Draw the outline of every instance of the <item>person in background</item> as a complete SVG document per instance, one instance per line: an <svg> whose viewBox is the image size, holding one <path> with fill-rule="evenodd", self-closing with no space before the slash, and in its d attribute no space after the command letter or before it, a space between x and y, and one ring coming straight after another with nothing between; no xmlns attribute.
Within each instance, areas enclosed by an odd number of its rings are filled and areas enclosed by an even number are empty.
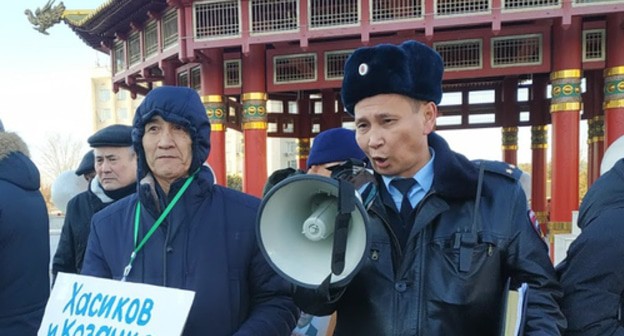
<svg viewBox="0 0 624 336"><path fill-rule="evenodd" d="M83 157L78 167L75 171L76 176L83 176L85 180L89 183L96 175L94 164L94 155L93 150L89 150Z"/></svg>
<svg viewBox="0 0 624 336"><path fill-rule="evenodd" d="M621 221L624 216L624 159L619 159L615 164L604 172L588 190L580 206L577 225L582 231L569 247L566 258L556 267L564 292L564 296L561 304L563 312L568 320L567 336L582 336L624 335L624 321L622 316L624 305L624 247L624 226ZM617 155L622 158L622 152Z"/></svg>
<svg viewBox="0 0 624 336"><path fill-rule="evenodd" d="M27 146L17 134L5 131L0 120L0 335L32 336L36 335L43 316L46 303L50 293L49 263L50 259L49 222L48 213L44 199L40 191L40 174L34 163L30 160Z"/></svg>
<svg viewBox="0 0 624 336"><path fill-rule="evenodd" d="M354 117L357 144L367 156L374 171L378 190L368 212L369 251L359 272L344 287L311 289L295 286L294 300L302 310L315 315L325 315L337 312L335 335L470 335L487 336L500 335L503 325L508 283L514 289L526 283L526 310L523 316L523 335L561 335L566 323L558 304L562 293L545 245L532 227L527 214L527 200L518 182L520 171L504 163L485 161L476 164L450 149L445 140L434 132L442 90L443 61L436 51L420 42L408 41L398 45L385 44L357 49L346 61L341 95L346 111Z"/></svg>
<svg viewBox="0 0 624 336"><path fill-rule="evenodd" d="M332 173L332 169L351 159L362 161L366 160L366 156L358 146L355 140L355 134L353 130L342 128L332 128L318 133L313 142L308 156L307 163L307 174L313 174L330 177ZM263 196L274 186L286 178L294 175L306 173L302 170L291 168L277 169L267 180L263 190Z"/></svg>
<svg viewBox="0 0 624 336"><path fill-rule="evenodd" d="M137 175L140 181L137 194L120 201L95 214L81 274L190 290L196 293L184 330L184 336L224 336L229 335L288 336L295 325L299 312L292 299L290 286L271 269L261 252L257 243L255 225L260 200L253 196L215 184L213 175L204 163L210 151L210 124L200 97L194 89L182 87L164 86L150 91L136 111L133 123L133 144L138 157Z"/></svg>
<svg viewBox="0 0 624 336"><path fill-rule="evenodd" d="M92 167L89 167L89 152L85 155L76 174L83 173L86 179L90 168L94 169L96 176L90 182L87 190L78 194L68 202L66 215L56 252L53 259L52 269L54 280L58 272L71 273L80 273L82 266L86 247L90 231L91 220L94 214L118 200L136 192L136 175L137 159L132 145L131 126L115 124L104 128L91 135L87 140L93 151Z"/></svg>
<svg viewBox="0 0 624 336"><path fill-rule="evenodd" d="M361 161L365 161L366 156L363 151L359 148L355 140L355 131L343 128L334 128L320 132L314 139L307 161L307 173L330 177L332 173L332 169L348 160L352 159Z"/></svg>
<svg viewBox="0 0 624 336"><path fill-rule="evenodd" d="M318 336L318 330L312 323L315 317L315 316L308 314L302 311L298 320L297 325L290 336Z"/></svg>

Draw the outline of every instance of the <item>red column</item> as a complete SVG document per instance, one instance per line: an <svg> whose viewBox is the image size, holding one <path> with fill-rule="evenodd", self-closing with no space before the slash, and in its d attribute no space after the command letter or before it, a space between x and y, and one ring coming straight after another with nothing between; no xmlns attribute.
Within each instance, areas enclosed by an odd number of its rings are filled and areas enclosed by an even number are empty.
<svg viewBox="0 0 624 336"><path fill-rule="evenodd" d="M299 138L298 141L297 147L298 161L298 168L304 171L307 171L307 160L309 156L310 148L310 139L308 138Z"/></svg>
<svg viewBox="0 0 624 336"><path fill-rule="evenodd" d="M532 180L531 195L531 207L536 214L539 222L545 226L549 219L546 193L547 177L547 166L546 153L548 146L548 125L537 125L531 127L532 168L531 175Z"/></svg>
<svg viewBox="0 0 624 336"><path fill-rule="evenodd" d="M518 129L517 125L519 120L518 117L519 114L517 100L518 81L517 77L505 77L503 82L502 99L502 137L502 141L503 161L517 166L518 134Z"/></svg>
<svg viewBox="0 0 624 336"><path fill-rule="evenodd" d="M176 85L177 78L176 77L176 67L174 63L170 61L164 60L163 60L160 65L161 70L162 68L163 74L163 85Z"/></svg>
<svg viewBox="0 0 624 336"><path fill-rule="evenodd" d="M518 133L518 127L502 127L502 141L503 161L509 163L513 165L517 165Z"/></svg>
<svg viewBox="0 0 624 336"><path fill-rule="evenodd" d="M541 225L547 225L549 218L547 198L547 171L548 127L547 115L548 109L546 98L546 93L548 82L548 78L543 75L535 75L533 79L533 84L531 88L530 105L530 119L532 123L531 132L532 169L531 172L532 183L531 192L531 207L535 213Z"/></svg>
<svg viewBox="0 0 624 336"><path fill-rule="evenodd" d="M243 93L241 97L243 108L243 116L242 120L243 126L245 152L244 161L243 191L256 196L261 197L264 184L267 178L267 165L266 161L267 141L267 123L266 104L268 97L266 91L266 54L264 45L253 44L249 46L249 53L245 54L242 61L243 75Z"/></svg>
<svg viewBox="0 0 624 336"><path fill-rule="evenodd" d="M211 150L207 161L214 171L216 182L221 185L227 186L226 163L226 146L225 133L226 109L224 98L224 84L223 51L220 49L211 49L202 51L206 58L201 65L201 82L202 100L206 108L207 114L211 124Z"/></svg>
<svg viewBox="0 0 624 336"><path fill-rule="evenodd" d="M585 73L586 81L586 91L583 97L584 114L586 115L588 128L587 149L588 149L587 158L587 187L591 186L600 175L600 164L602 156L604 152L604 119L602 113L603 91L603 79L601 71L591 71Z"/></svg>
<svg viewBox="0 0 624 336"><path fill-rule="evenodd" d="M591 174L591 178L588 182L588 188L593 184L600 175L600 166L605 150L604 116L605 115L599 115L592 118L592 122L589 127L592 130L590 143L591 151L591 155L590 157L592 169Z"/></svg>
<svg viewBox="0 0 624 336"><path fill-rule="evenodd" d="M581 102L581 34L582 24L580 16L573 16L569 26L564 27L560 19L556 20L553 37L553 71L550 76L552 88L550 111L551 111L553 132L552 167L552 181L551 188L552 192L550 222L551 233L557 233L570 232L571 228L572 211L578 209L579 197L579 178L578 174L579 158L579 129Z"/></svg>
<svg viewBox="0 0 624 336"><path fill-rule="evenodd" d="M301 91L297 103L297 109L299 114L298 123L298 130L297 134L298 138L298 168L307 171L307 161L310 149L310 139L312 135L312 130L311 107L309 94Z"/></svg>
<svg viewBox="0 0 624 336"><path fill-rule="evenodd" d="M607 15L607 43L606 68L604 71L604 108L605 146L608 146L624 134L624 47L621 45L624 40L624 13L620 12Z"/></svg>

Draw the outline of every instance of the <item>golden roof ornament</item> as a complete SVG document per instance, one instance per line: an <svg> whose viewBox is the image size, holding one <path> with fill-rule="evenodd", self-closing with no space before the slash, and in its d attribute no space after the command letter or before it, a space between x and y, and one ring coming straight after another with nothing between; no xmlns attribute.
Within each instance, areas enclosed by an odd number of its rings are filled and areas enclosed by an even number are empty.
<svg viewBox="0 0 624 336"><path fill-rule="evenodd" d="M25 10L25 14L32 25L36 26L33 28L43 34L48 35L47 29L60 22L63 17L63 14L65 10L65 5L61 2L53 7L55 0L49 0L46 5L41 8L36 8L34 15L31 10L27 9Z"/></svg>

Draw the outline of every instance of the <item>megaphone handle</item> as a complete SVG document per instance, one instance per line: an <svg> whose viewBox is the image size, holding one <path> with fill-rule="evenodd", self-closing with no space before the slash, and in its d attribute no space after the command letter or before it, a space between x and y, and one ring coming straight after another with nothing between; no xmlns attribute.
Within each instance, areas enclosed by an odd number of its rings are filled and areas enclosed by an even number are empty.
<svg viewBox="0 0 624 336"><path fill-rule="evenodd" d="M355 208L355 188L352 183L342 180L338 180L339 184L338 199L338 212L335 223L334 232L334 238L332 252L332 260L331 265L332 273L338 275L344 271L345 264L346 248L348 234L349 224L351 217L351 213Z"/></svg>
<svg viewBox="0 0 624 336"><path fill-rule="evenodd" d="M350 214L338 214L336 217L336 221L334 235L334 243L332 251L332 273L338 275L342 273L345 266L345 262L346 246L348 234L348 226L350 218Z"/></svg>

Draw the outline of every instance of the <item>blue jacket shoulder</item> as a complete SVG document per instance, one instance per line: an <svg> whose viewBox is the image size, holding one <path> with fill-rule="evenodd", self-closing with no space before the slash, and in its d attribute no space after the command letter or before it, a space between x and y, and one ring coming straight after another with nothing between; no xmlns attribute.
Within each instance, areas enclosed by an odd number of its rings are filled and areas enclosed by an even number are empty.
<svg viewBox="0 0 624 336"><path fill-rule="evenodd" d="M512 164L500 161L480 160L473 160L472 162L478 166L483 166L485 171L489 173L492 173L504 176L514 181L519 181L523 173L519 168Z"/></svg>

